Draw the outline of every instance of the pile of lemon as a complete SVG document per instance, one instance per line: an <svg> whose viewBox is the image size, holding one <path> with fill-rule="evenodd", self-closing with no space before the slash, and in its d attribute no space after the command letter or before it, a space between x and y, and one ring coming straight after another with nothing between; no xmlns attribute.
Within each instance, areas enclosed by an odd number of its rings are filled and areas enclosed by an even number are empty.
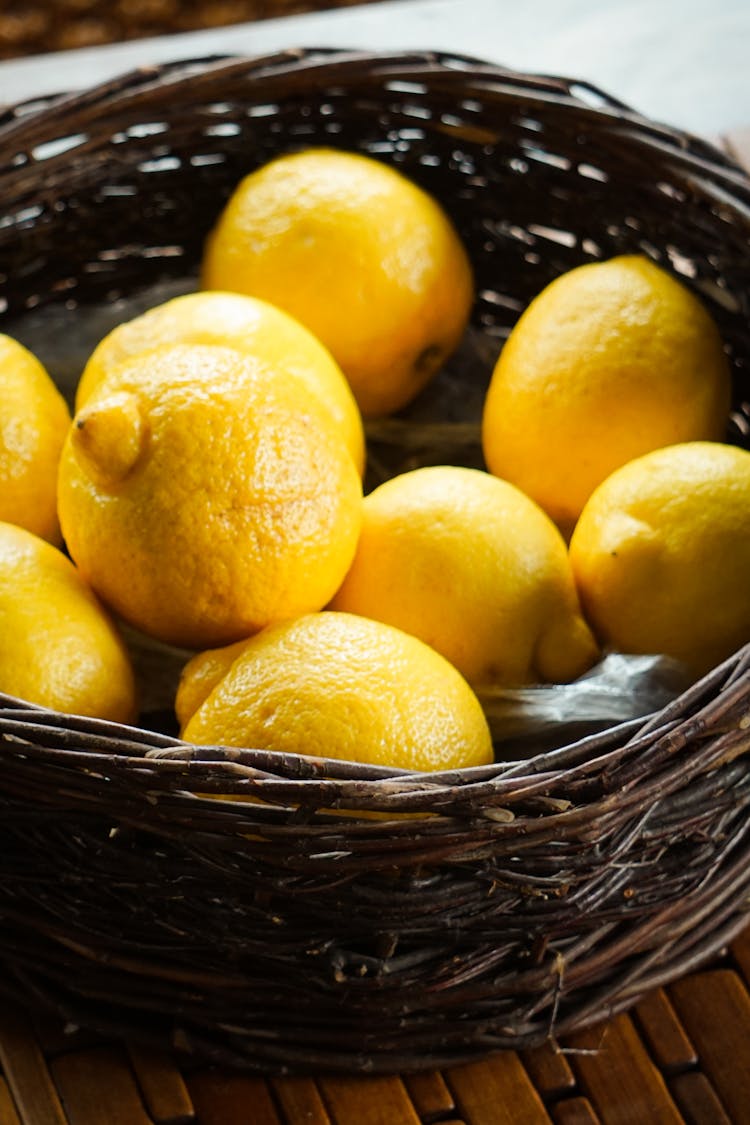
<svg viewBox="0 0 750 1125"><path fill-rule="evenodd" d="M16 341L0 337L0 690L58 710L129 722L137 718L136 684L120 624L196 653L185 666L174 706L186 741L293 751L428 771L491 762L491 737L476 691L486 686L571 681L594 665L603 649L672 655L698 676L750 638L750 453L722 442L730 410L730 372L718 330L693 293L644 257L622 257L581 267L559 277L530 304L503 347L486 395L482 431L487 471L444 465L402 473L363 497L364 418L395 412L417 396L463 339L474 296L471 266L456 231L438 203L398 172L362 155L312 149L273 160L239 184L206 244L201 291L177 298L119 326L97 345L79 381L74 417L38 361Z"/></svg>

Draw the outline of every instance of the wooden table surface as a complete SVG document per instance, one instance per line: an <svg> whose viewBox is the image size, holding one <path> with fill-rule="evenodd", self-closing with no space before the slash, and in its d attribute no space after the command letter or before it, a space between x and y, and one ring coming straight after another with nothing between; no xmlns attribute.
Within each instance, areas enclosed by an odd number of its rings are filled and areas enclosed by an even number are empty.
<svg viewBox="0 0 750 1125"><path fill-rule="evenodd" d="M549 1046L519 1053L505 1052L446 1070L391 1077L258 1078L195 1065L130 1044L102 1040L82 1032L70 1032L26 1012L4 1008L0 1014L0 1125L359 1125L653 1125L721 1125L750 1123L750 927L712 965L644 998L630 1013L567 1039L556 1050Z"/></svg>
<svg viewBox="0 0 750 1125"><path fill-rule="evenodd" d="M370 3L375 0L114 0L4 0L0 7L0 59L20 58L45 52L98 46L111 43L219 27L254 21Z"/></svg>

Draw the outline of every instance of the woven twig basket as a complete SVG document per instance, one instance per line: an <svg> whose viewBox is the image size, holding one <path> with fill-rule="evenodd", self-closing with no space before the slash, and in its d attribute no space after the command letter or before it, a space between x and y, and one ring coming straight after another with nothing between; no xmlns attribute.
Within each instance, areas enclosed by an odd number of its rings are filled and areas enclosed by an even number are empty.
<svg viewBox="0 0 750 1125"><path fill-rule="evenodd" d="M417 775L268 752L186 748L171 736L44 712L5 697L0 714L0 987L6 994L55 1010L69 1020L256 1070L394 1070L451 1063L499 1048L526 1046L605 1017L712 955L745 924L750 896L750 649L744 649L660 713L523 761L440 775ZM494 355L520 310L553 276L584 261L623 252L644 252L678 274L702 296L717 320L731 355L736 395L729 439L747 444L750 427L750 181L723 154L695 138L652 124L585 84L513 73L479 62L429 54L398 55L316 51L255 59L203 60L138 72L82 94L8 110L0 128L0 325L32 346L45 308L64 337L85 324L92 308L132 297L165 278L194 278L204 236L239 176L283 149L321 143L365 151L402 168L444 203L470 250L479 286L473 329ZM466 372L468 399L489 373L481 365ZM450 418L445 418L446 457L456 458ZM212 800L210 792L248 796L247 803ZM395 428L413 458L409 422Z"/></svg>

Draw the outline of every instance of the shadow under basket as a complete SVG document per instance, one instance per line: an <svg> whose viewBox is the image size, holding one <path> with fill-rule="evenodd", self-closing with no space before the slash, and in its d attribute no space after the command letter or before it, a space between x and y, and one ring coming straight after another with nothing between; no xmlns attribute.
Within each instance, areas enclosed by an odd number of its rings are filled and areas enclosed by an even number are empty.
<svg viewBox="0 0 750 1125"><path fill-rule="evenodd" d="M750 649L745 648L660 712L524 760L444 774L416 775L294 755L188 747L169 735L43 711L4 696L0 703L0 991L77 1024L256 1071L395 1071L458 1062L502 1048L528 1046L602 1019L715 954L750 918ZM478 283L470 354L414 408L373 434L371 472L383 474L429 460L476 460L478 408L497 352L520 311L553 277L579 264L621 253L646 253L697 292L717 320L731 358L735 396L728 440L747 446L750 429L750 180L712 145L644 119L585 83L519 74L477 61L432 55L290 50L265 59L208 59L146 69L83 93L17 106L0 116L0 328L32 347L69 393L80 356L107 328L163 293L194 288L204 237L240 177L279 152L320 143L365 152L400 168L443 202L469 249ZM424 417L444 444L419 447ZM247 797L227 803L210 793Z"/></svg>

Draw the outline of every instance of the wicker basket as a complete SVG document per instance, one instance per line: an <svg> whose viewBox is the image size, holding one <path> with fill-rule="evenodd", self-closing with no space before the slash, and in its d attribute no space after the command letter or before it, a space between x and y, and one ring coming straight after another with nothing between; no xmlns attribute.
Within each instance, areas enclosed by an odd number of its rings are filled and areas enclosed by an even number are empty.
<svg viewBox="0 0 750 1125"><path fill-rule="evenodd" d="M750 896L750 649L744 649L660 713L522 761L439 775L415 775L299 756L185 747L171 735L62 716L4 697L0 714L0 987L6 994L60 1013L69 1021L251 1069L383 1071L447 1064L500 1048L530 1045L601 1019L711 956L745 924ZM750 181L723 154L697 139L648 122L585 84L513 73L475 61L443 56L314 51L256 59L211 59L141 71L85 93L7 110L0 126L0 326L33 346L43 317L51 318L58 346L104 305L113 319L150 287L193 278L205 235L239 176L279 151L316 142L362 150L403 168L445 204L470 249L479 287L473 329L495 351L525 303L555 275L581 262L622 252L644 252L688 281L714 313L733 359L735 398L730 440L747 443L750 430ZM211 791L247 795L245 804L194 795ZM445 418L446 449L455 457L450 418ZM488 375L470 369L467 391ZM398 430L414 458L408 422Z"/></svg>

